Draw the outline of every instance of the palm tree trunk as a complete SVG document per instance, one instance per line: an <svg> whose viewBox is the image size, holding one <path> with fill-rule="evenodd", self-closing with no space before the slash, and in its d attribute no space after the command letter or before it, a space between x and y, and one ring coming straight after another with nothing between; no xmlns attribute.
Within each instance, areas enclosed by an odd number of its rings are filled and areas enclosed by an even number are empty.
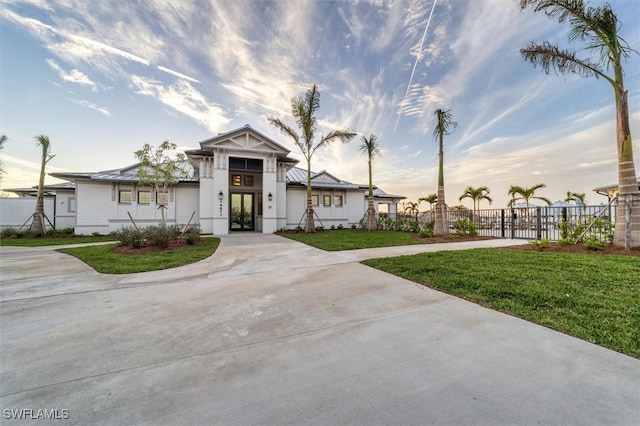
<svg viewBox="0 0 640 426"><path fill-rule="evenodd" d="M46 156L43 152L37 195L36 200L36 206L31 226L31 230L33 233L41 235L46 233L45 217L44 210L44 202L43 198L44 194L45 169L46 165Z"/></svg>
<svg viewBox="0 0 640 426"><path fill-rule="evenodd" d="M315 233L316 231L314 220L314 213L311 194L311 170L310 157L307 157L307 201L306 216L305 233Z"/></svg>
<svg viewBox="0 0 640 426"><path fill-rule="evenodd" d="M613 243L616 246L623 246L627 249L640 246L640 195L633 157L632 141L629 124L628 113L627 92L617 93L617 134L618 168L619 189L616 216L616 220ZM627 204L631 204L630 231L627 230L626 217Z"/></svg>
<svg viewBox="0 0 640 426"><path fill-rule="evenodd" d="M446 209L444 186L443 159L443 136L440 134L439 143L439 172L438 181L437 198L434 229L434 236L444 236L448 234L447 214Z"/></svg>
<svg viewBox="0 0 640 426"><path fill-rule="evenodd" d="M375 212L373 196L369 194L368 201L367 216L365 229L368 231L375 231L377 228L377 224L375 216Z"/></svg>

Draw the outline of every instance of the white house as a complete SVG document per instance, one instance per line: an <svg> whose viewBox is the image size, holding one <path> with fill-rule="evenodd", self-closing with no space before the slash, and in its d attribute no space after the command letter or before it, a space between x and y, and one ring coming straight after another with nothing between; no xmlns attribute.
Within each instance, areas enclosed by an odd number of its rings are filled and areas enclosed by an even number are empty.
<svg viewBox="0 0 640 426"><path fill-rule="evenodd" d="M298 161L288 156L291 151L247 125L241 128L199 142L200 148L184 152L190 163L185 165L190 178L182 179L165 194L155 194L152 187L138 185L137 165L95 173L50 173L55 177L75 183L75 192L70 195L65 192L65 197L74 201L75 227L76 234L107 233L134 222L139 225L158 224L162 215L157 206L158 197L163 197L168 205L165 213L169 223L183 224L190 223L199 225L203 233L224 234L234 231L248 231L271 233L283 228L294 228L301 224L306 206L306 170L295 167ZM312 173L312 197L318 219L324 227L357 225L365 214L367 186L344 181L327 172ZM386 203L389 214L396 214L398 202L405 197L388 194L376 187L374 198L376 207Z"/></svg>

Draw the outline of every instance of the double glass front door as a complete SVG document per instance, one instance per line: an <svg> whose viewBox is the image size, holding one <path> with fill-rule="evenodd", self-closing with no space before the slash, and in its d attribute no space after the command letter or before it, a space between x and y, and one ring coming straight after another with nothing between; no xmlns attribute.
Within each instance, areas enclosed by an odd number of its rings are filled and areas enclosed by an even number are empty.
<svg viewBox="0 0 640 426"><path fill-rule="evenodd" d="M254 213L253 209L254 201L254 194L248 193L231 193L230 203L231 203L230 231L254 231Z"/></svg>

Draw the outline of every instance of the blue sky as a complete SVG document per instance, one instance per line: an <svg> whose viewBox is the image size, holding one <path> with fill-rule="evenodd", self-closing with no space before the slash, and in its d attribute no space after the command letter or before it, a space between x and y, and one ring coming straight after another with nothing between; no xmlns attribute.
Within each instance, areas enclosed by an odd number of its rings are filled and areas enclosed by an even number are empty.
<svg viewBox="0 0 640 426"><path fill-rule="evenodd" d="M290 148L294 157L302 159L296 147L266 121L275 115L294 125L289 113L291 97L303 95L313 82L320 86L322 131L345 127L364 134L376 133L382 142L383 154L374 164L374 183L390 193L406 195L411 201L437 191L437 145L432 135L436 108L451 109L459 128L445 139L445 185L448 204L455 205L466 186L489 186L496 208L506 206L509 185L547 184L539 194L557 201L569 191L586 193L590 204L607 200L591 191L594 187L617 182L613 91L606 81L574 76L548 76L524 62L518 50L531 40L551 40L566 46L567 27L530 11L520 11L515 0L437 0L433 9L433 0L247 1L242 0L113 2L85 0L0 0L0 131L10 138L1 154L5 171L2 188L36 185L40 158L33 136L48 134L55 155L47 171L99 171L134 164L133 152L146 143L157 145L167 138L183 149L195 149L201 140L248 124ZM358 150L358 138L346 145L334 144L314 154L312 169L325 170L346 180L367 184L367 163ZM640 57L635 53L625 66L637 171L640 167ZM640 1L616 0L610 2L622 22L622 34L633 49L640 50Z"/></svg>

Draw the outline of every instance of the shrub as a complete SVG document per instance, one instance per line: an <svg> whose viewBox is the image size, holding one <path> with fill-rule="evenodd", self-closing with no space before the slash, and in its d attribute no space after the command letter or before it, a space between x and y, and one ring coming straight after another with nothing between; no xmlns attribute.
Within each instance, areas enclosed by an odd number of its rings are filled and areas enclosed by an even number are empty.
<svg viewBox="0 0 640 426"><path fill-rule="evenodd" d="M558 245L562 246L571 245L575 243L575 242L570 239L561 237L558 241Z"/></svg>
<svg viewBox="0 0 640 426"><path fill-rule="evenodd" d="M330 229L333 230L337 229L336 228L336 226L335 225L331 225Z"/></svg>
<svg viewBox="0 0 640 426"><path fill-rule="evenodd" d="M423 227L421 228L419 232L419 236L422 238L429 238L433 236L433 232L435 223L434 221L430 221L430 222L425 223Z"/></svg>
<svg viewBox="0 0 640 426"><path fill-rule="evenodd" d="M533 240L529 241L529 244L533 247L539 251L541 251L549 247L550 247L550 240L547 238L543 238L540 240Z"/></svg>
<svg viewBox="0 0 640 426"><path fill-rule="evenodd" d="M607 243L599 238L596 234L592 234L583 239L583 244L587 249L596 251L604 249L606 247Z"/></svg>
<svg viewBox="0 0 640 426"><path fill-rule="evenodd" d="M345 227L341 224L339 224L337 228L339 230L345 229L343 228Z"/></svg>
<svg viewBox="0 0 640 426"><path fill-rule="evenodd" d="M189 227L185 232L184 236L186 244L192 245L196 244L200 239L200 230L198 226L192 226L194 227Z"/></svg>
<svg viewBox="0 0 640 426"><path fill-rule="evenodd" d="M161 248L166 248L171 240L171 236L172 232L169 227L160 225L161 226L153 225L145 228L143 232L144 238L151 244Z"/></svg>
<svg viewBox="0 0 640 426"><path fill-rule="evenodd" d="M143 232L131 226L125 226L116 231L115 232L115 237L118 242L122 245L133 248L141 248L143 241Z"/></svg>
<svg viewBox="0 0 640 426"><path fill-rule="evenodd" d="M303 230L303 228L299 225L294 228L295 232L302 232Z"/></svg>
<svg viewBox="0 0 640 426"><path fill-rule="evenodd" d="M357 227L357 225L356 224L352 224L351 227L351 229L355 230Z"/></svg>
<svg viewBox="0 0 640 426"><path fill-rule="evenodd" d="M459 236L468 235L474 236L478 234L477 227L473 222L466 218L459 218L454 224L454 229Z"/></svg>
<svg viewBox="0 0 640 426"><path fill-rule="evenodd" d="M97 231L93 231L91 235L95 237L97 237L101 236L101 233Z"/></svg>
<svg viewBox="0 0 640 426"><path fill-rule="evenodd" d="M0 238L6 239L7 238L17 238L18 231L14 228L8 227L10 228L3 228L0 232Z"/></svg>

